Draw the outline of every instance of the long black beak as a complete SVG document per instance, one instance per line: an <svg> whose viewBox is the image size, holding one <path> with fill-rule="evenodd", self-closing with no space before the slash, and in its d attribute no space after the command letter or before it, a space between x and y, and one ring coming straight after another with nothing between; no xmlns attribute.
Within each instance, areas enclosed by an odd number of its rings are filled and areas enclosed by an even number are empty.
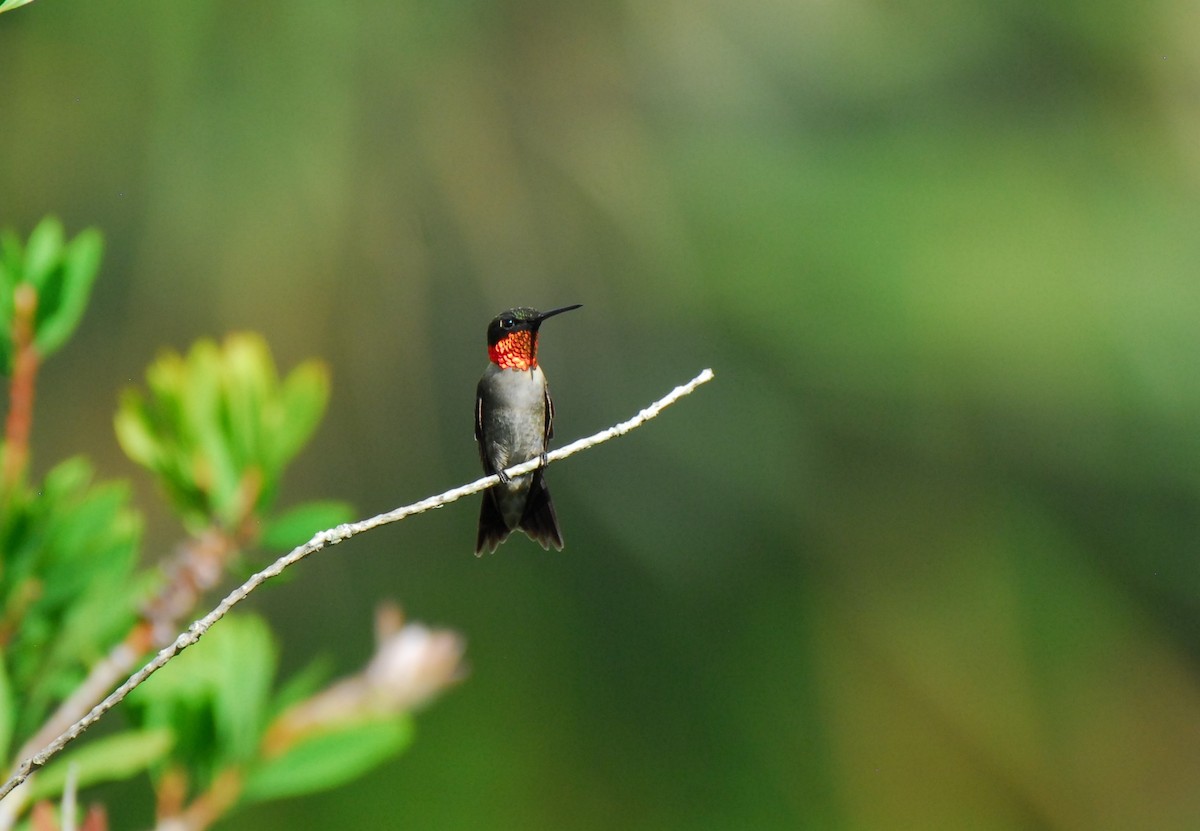
<svg viewBox="0 0 1200 831"><path fill-rule="evenodd" d="M534 321L538 326L543 321L548 318L561 313L580 308L583 304L576 304L541 313L539 315Z"/></svg>

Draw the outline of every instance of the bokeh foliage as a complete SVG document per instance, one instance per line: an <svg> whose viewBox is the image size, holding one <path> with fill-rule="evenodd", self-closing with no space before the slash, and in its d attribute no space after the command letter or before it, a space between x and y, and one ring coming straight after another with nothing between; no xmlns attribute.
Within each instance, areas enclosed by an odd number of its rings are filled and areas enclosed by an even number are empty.
<svg viewBox="0 0 1200 831"><path fill-rule="evenodd" d="M265 341L255 335L235 335L220 346L206 339L195 344L186 357L168 351L147 372L148 392L130 388L124 395L114 424L123 449L135 461L152 471L190 527L197 531L215 520L226 530L236 532L251 518L265 513L273 504L283 470L311 436L324 412L330 391L327 370L314 360L294 368L286 379L279 380ZM313 525L307 529L310 534L325 526Z"/></svg>
<svg viewBox="0 0 1200 831"><path fill-rule="evenodd" d="M102 239L97 229L88 229L67 243L61 221L50 216L37 225L24 244L10 228L0 233L0 370L11 375L13 358L12 347L15 287L25 282L32 287L38 299L34 324L36 332L35 345L41 358L49 357L64 344L80 321L87 304L91 288L97 274L102 250Z"/></svg>
<svg viewBox="0 0 1200 831"><path fill-rule="evenodd" d="M0 595L4 612L2 635L4 666L3 740L0 744L6 758L42 724L53 706L65 698L84 679L87 669L129 630L144 591L134 577L141 537L141 517L130 508L128 486L116 483L94 484L90 464L76 457L53 468L40 483L37 494L23 491L9 494L0 512L0 545L4 553L0 575Z"/></svg>
<svg viewBox="0 0 1200 831"><path fill-rule="evenodd" d="M0 645L4 683L0 685L0 755L7 758L37 731L56 705L70 695L89 670L131 628L142 591L134 574L141 537L141 517L129 507L129 489L121 483L94 484L91 464L79 456L55 465L35 488L24 484L28 431L19 427L10 413L0 451L5 461L0 493ZM61 223L53 217L42 220L24 240L7 228L0 233L0 369L14 380L10 399L32 400L38 364L63 345L81 319L99 264L102 243L99 233L91 228L67 242ZM13 372L19 361L24 370Z"/></svg>
<svg viewBox="0 0 1200 831"><path fill-rule="evenodd" d="M9 769L44 748L199 613L198 605L243 552L261 542L294 544L351 517L345 502L307 502L276 516L272 509L287 465L307 443L322 418L329 395L328 373L321 363L309 360L280 380L265 340L249 333L230 336L221 346L203 339L184 357L168 351L147 370L148 391L127 389L116 415L117 438L132 459L150 470L187 533L175 557L159 568L138 569L143 526L125 483L95 484L92 465L80 456L58 464L33 485L26 480L39 365L66 342L82 318L100 262L101 237L92 229L67 242L61 223L51 217L38 224L25 241L12 231L0 231L0 350L9 379L9 412L0 451L0 753ZM404 624L398 610L380 614L378 653L366 672L329 686L318 664L276 688L276 636L259 616L226 615L200 643L133 692L122 712L132 726L73 747L5 799L0 825L9 829L31 801L63 796L63 812L75 801L76 789L151 773L158 819L204 829L238 807L342 786L404 750L412 736L408 713L457 677L462 645L456 635ZM44 803L20 827L77 826Z"/></svg>

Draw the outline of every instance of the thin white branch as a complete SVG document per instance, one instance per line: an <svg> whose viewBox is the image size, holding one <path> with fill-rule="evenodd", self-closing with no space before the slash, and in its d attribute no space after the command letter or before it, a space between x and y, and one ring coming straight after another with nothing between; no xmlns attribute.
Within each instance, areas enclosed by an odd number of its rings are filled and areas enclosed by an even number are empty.
<svg viewBox="0 0 1200 831"><path fill-rule="evenodd" d="M171 643L103 700L40 751L19 763L9 780L0 787L1 800L97 721L134 689L186 648L197 642L211 626L262 584L313 553L364 532L450 503L498 484L500 476L492 475L401 508L353 523L345 524L317 533L314 537L254 575L224 598L211 612L193 623ZM705 369L698 376L642 410L633 418L547 454L546 463L558 461L633 430L656 416L664 409L714 377L711 369ZM505 473L512 478L531 472L542 464L538 458L506 469Z"/></svg>

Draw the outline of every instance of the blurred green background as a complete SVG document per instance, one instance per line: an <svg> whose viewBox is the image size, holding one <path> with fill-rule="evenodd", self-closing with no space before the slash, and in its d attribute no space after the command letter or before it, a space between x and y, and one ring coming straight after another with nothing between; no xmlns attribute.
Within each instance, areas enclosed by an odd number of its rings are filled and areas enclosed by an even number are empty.
<svg viewBox="0 0 1200 831"><path fill-rule="evenodd" d="M264 332L284 369L314 354L329 360L335 383L330 415L290 481L284 500L349 498L365 517L477 477L471 415L488 319L510 305L586 307L545 327L541 355L556 394L559 444L617 422L707 365L718 379L639 432L553 467L549 476L568 550L552 555L516 537L489 559L472 557L477 500L430 513L323 553L253 601L283 632L285 667L327 652L346 673L368 658L373 605L395 596L415 618L456 627L469 638L470 679L422 716L413 750L370 776L335 792L236 814L222 828L757 829L1184 829L1200 827L1200 144L1200 18L1193 3L988 3L977 0L602 3L492 2L39 0L0 19L0 223L25 234L46 212L106 232L107 259L80 334L41 376L34 468L86 451L108 477L131 477L149 515L151 555L168 553L181 531L111 435L116 398L162 348L241 328ZM109 792L115 829L149 825L148 788Z"/></svg>

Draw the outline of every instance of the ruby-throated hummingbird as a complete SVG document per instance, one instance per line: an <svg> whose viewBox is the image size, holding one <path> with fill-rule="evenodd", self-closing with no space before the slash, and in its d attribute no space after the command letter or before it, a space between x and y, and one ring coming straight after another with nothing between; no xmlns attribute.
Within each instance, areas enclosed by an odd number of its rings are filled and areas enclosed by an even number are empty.
<svg viewBox="0 0 1200 831"><path fill-rule="evenodd" d="M483 492L475 555L493 551L517 528L544 547L564 548L552 501L540 468L531 473L511 479L504 474L504 469L540 456L544 460L553 429L554 410L545 377L537 362L538 329L543 321L553 315L579 308L579 304L542 312L524 306L505 311L492 320L488 328L488 354L491 362L477 385L475 433L485 474L500 474L501 483Z"/></svg>

